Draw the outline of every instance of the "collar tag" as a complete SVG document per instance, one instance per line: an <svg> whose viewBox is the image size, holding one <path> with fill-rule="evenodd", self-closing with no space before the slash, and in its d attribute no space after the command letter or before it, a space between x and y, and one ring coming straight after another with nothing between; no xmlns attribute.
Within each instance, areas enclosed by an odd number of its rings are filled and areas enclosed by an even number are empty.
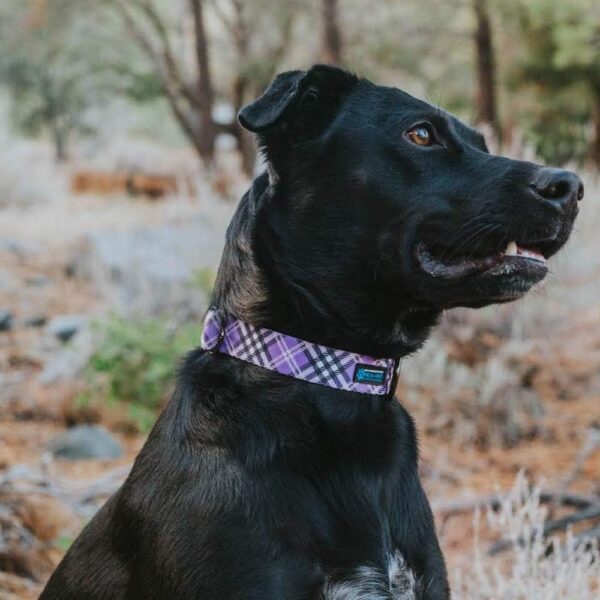
<svg viewBox="0 0 600 600"><path fill-rule="evenodd" d="M385 385L387 378L388 368L357 363L354 370L353 382L377 385Z"/></svg>

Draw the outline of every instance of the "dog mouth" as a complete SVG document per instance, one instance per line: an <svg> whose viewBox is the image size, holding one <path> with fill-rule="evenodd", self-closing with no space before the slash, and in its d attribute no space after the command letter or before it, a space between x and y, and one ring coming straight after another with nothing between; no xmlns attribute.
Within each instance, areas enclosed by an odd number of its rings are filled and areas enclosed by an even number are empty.
<svg viewBox="0 0 600 600"><path fill-rule="evenodd" d="M512 239L500 250L484 256L462 255L452 255L447 248L437 248L422 242L416 245L416 257L420 267L430 277L447 280L456 280L479 275L501 276L510 275L521 275L525 277L540 280L545 276L548 270L548 258L551 252L547 243L541 243L537 245L522 244Z"/></svg>

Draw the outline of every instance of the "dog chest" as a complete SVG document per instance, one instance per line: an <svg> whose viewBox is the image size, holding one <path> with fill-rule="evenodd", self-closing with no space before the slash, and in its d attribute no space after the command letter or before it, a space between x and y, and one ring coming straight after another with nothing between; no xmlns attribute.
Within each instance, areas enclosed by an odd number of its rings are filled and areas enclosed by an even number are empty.
<svg viewBox="0 0 600 600"><path fill-rule="evenodd" d="M320 600L417 600L417 582L413 573L407 565L401 553L397 551L388 558L387 571L377 567L369 565L358 566L344 578L326 581L321 596Z"/></svg>

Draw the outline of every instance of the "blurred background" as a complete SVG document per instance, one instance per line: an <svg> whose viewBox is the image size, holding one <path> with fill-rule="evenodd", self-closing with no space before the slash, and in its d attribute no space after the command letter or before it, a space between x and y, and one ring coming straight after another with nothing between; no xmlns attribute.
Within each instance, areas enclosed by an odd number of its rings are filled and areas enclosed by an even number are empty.
<svg viewBox="0 0 600 600"><path fill-rule="evenodd" d="M452 111L484 132L492 149L511 156L571 167L582 175L587 190L576 232L566 251L554 260L548 280L521 303L479 311L451 310L421 353L403 362L398 396L415 418L421 434L423 480L431 498L457 598L488 600L590 600L600 597L600 343L600 181L600 4L593 0L213 0L0 0L0 599L33 598L83 525L122 481L171 390L179 358L197 344L228 221L252 174L261 168L253 141L235 122L237 109L260 94L277 72L321 62L343 65L382 84L397 86Z"/></svg>

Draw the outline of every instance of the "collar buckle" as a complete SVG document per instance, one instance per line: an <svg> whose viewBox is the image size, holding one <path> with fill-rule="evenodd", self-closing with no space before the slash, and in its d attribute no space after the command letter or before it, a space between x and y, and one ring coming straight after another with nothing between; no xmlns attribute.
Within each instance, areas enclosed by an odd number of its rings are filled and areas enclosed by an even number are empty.
<svg viewBox="0 0 600 600"><path fill-rule="evenodd" d="M398 358L394 360L393 372L392 377L390 382L390 386L388 394L388 400L393 400L395 397L395 392L399 378L400 372L400 359Z"/></svg>

